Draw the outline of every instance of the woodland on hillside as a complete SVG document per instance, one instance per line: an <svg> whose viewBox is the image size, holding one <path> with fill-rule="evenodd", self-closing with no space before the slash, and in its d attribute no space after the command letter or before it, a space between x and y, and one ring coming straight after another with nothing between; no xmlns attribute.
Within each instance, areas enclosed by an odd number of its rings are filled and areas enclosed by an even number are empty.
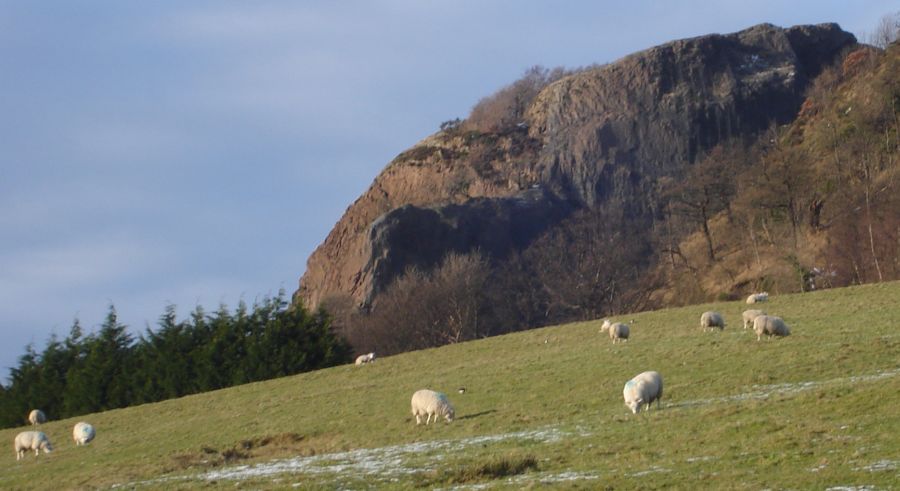
<svg viewBox="0 0 900 491"><path fill-rule="evenodd" d="M177 321L175 306L169 306L159 320L157 329L148 329L136 340L119 321L115 308L111 307L98 332L86 335L76 318L66 339L51 338L40 353L30 345L11 371L9 385L0 385L0 428L23 425L31 408L40 408L51 420L157 401L284 376L350 362L350 347L332 331L328 317L322 312L310 313L301 308L290 308L282 295L259 302L250 307L242 303L231 313L224 305L210 315L197 306L188 319Z"/></svg>
<svg viewBox="0 0 900 491"><path fill-rule="evenodd" d="M656 190L657 216L653 230L634 230L623 217L583 208L533 241L527 248L501 259L489 258L477 250L467 254L451 253L431 271L410 267L381 294L369 311L359 311L349 298L329 297L322 304L334 315L336 325L357 351L390 354L574 320L591 319L663 306L739 298L748 291L767 291L776 294L900 279L900 163L900 43L895 42L899 16L887 16L871 39L873 45L856 45L812 82L798 116L790 124L774 125L751 141L725 141L699 157L682 174L660 179ZM542 87L567 74L563 70L529 69L523 78L479 102L466 120L445 122L441 130L484 135L513 133L528 105Z"/></svg>

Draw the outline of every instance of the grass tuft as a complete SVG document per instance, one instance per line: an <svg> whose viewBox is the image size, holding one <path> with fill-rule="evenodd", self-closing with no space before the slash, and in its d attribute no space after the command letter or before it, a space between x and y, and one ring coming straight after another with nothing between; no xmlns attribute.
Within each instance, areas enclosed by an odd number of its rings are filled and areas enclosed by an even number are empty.
<svg viewBox="0 0 900 491"><path fill-rule="evenodd" d="M533 455L507 455L499 457L490 457L487 462L477 463L461 463L449 468L434 471L425 475L423 482L419 482L419 486L431 486L435 484L465 484L492 480L519 475L529 471L538 470L538 461Z"/></svg>

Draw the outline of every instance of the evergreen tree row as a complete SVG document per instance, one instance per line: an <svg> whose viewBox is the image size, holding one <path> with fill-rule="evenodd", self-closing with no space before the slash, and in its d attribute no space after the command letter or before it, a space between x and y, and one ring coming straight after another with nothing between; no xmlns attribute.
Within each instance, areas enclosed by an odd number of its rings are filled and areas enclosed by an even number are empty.
<svg viewBox="0 0 900 491"><path fill-rule="evenodd" d="M40 408L53 420L87 413L151 402L337 365L350 361L352 353L349 345L332 331L329 317L322 311L313 314L300 307L291 308L282 294L274 298L268 298L250 308L242 302L232 314L225 305L209 316L199 305L185 321L177 322L175 306L169 306L159 320L157 330L149 329L136 340L118 320L115 308L111 306L104 322L98 332L85 336L77 319L74 323L67 338L61 341L54 335L40 354L30 344L11 372L9 386L0 385L0 428L23 425L30 409Z"/></svg>

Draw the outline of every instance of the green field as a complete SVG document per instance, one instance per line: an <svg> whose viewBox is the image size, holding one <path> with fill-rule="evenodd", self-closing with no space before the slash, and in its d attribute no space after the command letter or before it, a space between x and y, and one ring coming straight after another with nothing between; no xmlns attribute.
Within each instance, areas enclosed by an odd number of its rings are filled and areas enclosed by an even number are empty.
<svg viewBox="0 0 900 491"><path fill-rule="evenodd" d="M57 451L17 462L11 443L21 428L0 431L10 453L0 460L0 489L76 489L93 488L182 489L199 487L253 489L363 489L372 488L515 489L539 487L594 489L900 489L900 282L792 295L774 296L759 308L783 317L792 328L791 337L758 342L754 334L741 328L740 313L748 307L742 302L725 302L628 315L616 320L634 320L630 342L615 345L598 331L600 322L573 323L380 359L371 365L340 367L163 402L42 424ZM658 370L666 382L661 410L632 415L623 404L622 387L629 378L644 370ZM416 427L408 406L412 393L423 387L446 392L456 408L457 421ZM97 427L97 439L86 447L74 447L70 429L80 419ZM707 308L721 311L729 326L722 332L702 332L698 317Z"/></svg>

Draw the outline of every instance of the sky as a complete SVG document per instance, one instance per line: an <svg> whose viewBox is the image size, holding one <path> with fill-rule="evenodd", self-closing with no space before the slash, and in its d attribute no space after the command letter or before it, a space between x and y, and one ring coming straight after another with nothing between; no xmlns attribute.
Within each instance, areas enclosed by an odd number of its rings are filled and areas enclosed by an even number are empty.
<svg viewBox="0 0 900 491"><path fill-rule="evenodd" d="M175 305L181 320L199 304L209 311L295 290L306 261L348 207L392 158L436 130L442 121L465 116L478 100L516 79L531 65L570 68L613 61L627 54L678 38L733 32L765 21L781 26L835 21L858 37L872 31L882 16L898 10L896 1L566 1L499 0L241 1L0 1L0 365L0 381L32 342L40 352L52 334L65 338L76 317L87 332L96 332L112 304L135 336L153 327L168 305Z"/></svg>

